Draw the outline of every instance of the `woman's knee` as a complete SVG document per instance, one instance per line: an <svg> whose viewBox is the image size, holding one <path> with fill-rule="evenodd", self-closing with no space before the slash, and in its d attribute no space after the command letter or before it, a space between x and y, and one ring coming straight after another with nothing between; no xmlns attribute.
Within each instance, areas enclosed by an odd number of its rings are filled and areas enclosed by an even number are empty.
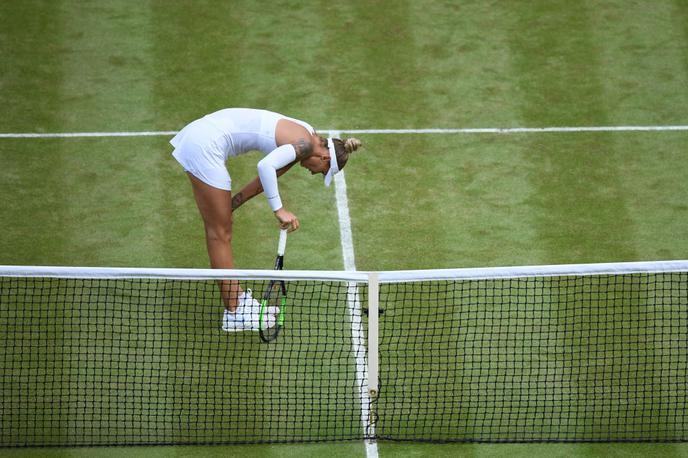
<svg viewBox="0 0 688 458"><path fill-rule="evenodd" d="M224 225L207 225L205 229L206 233L206 238L210 241L218 242L231 243L232 237L232 227L231 223Z"/></svg>

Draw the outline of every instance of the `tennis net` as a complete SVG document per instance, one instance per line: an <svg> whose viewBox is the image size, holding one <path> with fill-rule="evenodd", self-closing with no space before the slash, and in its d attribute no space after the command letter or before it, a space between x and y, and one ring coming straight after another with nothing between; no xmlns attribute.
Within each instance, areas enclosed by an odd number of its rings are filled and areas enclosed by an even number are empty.
<svg viewBox="0 0 688 458"><path fill-rule="evenodd" d="M688 441L687 401L688 371L688 261L374 273L330 272L0 267L0 446L214 444L373 439L484 442L579 441ZM222 304L216 280L234 277L260 297L271 279L285 279L288 292L284 327L276 341L262 344L256 332L222 332Z"/></svg>

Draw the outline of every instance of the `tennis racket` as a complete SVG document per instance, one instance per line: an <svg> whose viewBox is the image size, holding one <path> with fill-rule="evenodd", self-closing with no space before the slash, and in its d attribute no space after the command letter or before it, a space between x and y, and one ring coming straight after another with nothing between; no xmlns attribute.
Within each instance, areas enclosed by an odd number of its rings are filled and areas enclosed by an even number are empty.
<svg viewBox="0 0 688 458"><path fill-rule="evenodd" d="M286 306L287 292L285 280L271 280L262 298L259 319L259 333L260 337L263 342L269 342L276 339L284 322L284 315ZM287 229L281 229L279 239L277 254L274 270L283 270L284 253L286 247ZM279 307L279 311L274 324L271 328L268 322L269 316L267 312L270 307Z"/></svg>

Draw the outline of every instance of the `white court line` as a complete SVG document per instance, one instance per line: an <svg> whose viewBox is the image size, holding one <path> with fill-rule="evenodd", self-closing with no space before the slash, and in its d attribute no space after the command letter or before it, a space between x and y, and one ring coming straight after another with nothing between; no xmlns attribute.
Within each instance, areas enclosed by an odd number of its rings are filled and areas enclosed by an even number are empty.
<svg viewBox="0 0 688 458"><path fill-rule="evenodd" d="M642 131L646 132L657 131L688 131L688 125L671 125L669 126L605 126L571 127L545 127L525 128L521 127L507 128L439 128L417 129L359 129L345 130L341 129L337 132L344 132L350 134L507 134L530 133L568 133L591 132L625 132Z"/></svg>
<svg viewBox="0 0 688 458"><path fill-rule="evenodd" d="M360 297L357 283L349 282L347 288L347 299L352 335L352 345L356 363L356 381L359 388L359 394L361 405L361 422L364 433L375 436L374 424L371 424L370 407L370 397L368 391L368 376L365 352L366 347L360 311ZM345 271L356 271L352 232L348 203L347 190L344 171L340 171L334 178L335 192L340 230L340 237ZM378 458L377 442L373 440L365 440L367 458ZM335 136L341 133L335 131L329 135Z"/></svg>
<svg viewBox="0 0 688 458"><path fill-rule="evenodd" d="M77 138L100 137L131 137L154 136L174 136L178 131L144 131L140 132L134 131L130 132L82 132L60 133L0 133L0 138Z"/></svg>
<svg viewBox="0 0 688 458"><path fill-rule="evenodd" d="M317 130L323 134L332 136L336 133L359 134L509 134L532 133L573 133L596 132L652 132L675 131L688 131L688 125L651 125L649 126L593 126L571 127L535 127L531 128L523 127L501 128L444 128L398 129L336 129ZM178 131L132 131L130 132L82 132L60 133L0 133L0 138L77 138L100 137L137 137L160 136L174 136Z"/></svg>

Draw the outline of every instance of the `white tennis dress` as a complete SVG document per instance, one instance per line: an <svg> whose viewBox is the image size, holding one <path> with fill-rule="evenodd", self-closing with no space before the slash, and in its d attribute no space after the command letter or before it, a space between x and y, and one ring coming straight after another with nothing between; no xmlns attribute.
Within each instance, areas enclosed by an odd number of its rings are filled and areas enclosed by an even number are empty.
<svg viewBox="0 0 688 458"><path fill-rule="evenodd" d="M287 119L302 125L312 134L316 131L308 123L276 113L264 110L241 108L231 108L217 111L192 122L182 129L170 142L175 148L172 154L185 170L210 186L229 191L231 190L231 178L225 164L228 158L254 150L262 151L267 156L273 156L270 161L264 161L272 171L294 160L295 154L292 145L280 152L275 139L275 130L279 119ZM266 180L261 173L259 163L259 174L272 209L282 207L276 187L276 171L273 182L272 173L267 174Z"/></svg>

